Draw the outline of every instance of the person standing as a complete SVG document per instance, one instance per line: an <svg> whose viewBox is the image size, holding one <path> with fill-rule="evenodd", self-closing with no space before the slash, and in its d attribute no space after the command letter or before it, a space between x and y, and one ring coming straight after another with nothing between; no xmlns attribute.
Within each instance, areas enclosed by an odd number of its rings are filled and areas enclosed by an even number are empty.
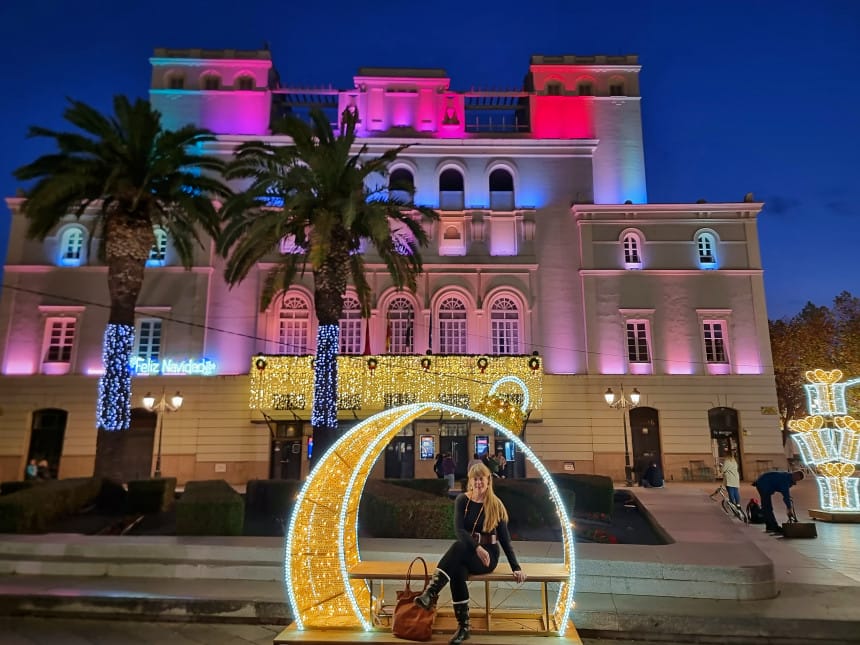
<svg viewBox="0 0 860 645"><path fill-rule="evenodd" d="M433 470L437 477L440 479L444 478L444 475L442 467L443 459L443 453L437 453L435 461L433 466Z"/></svg>
<svg viewBox="0 0 860 645"><path fill-rule="evenodd" d="M427 610L436 605L440 591L450 582L454 611L459 627L448 643L457 645L470 637L469 598L467 579L469 574L482 574L494 571L498 563L501 546L513 572L513 579L518 583L524 582L527 577L518 562L512 547L508 524L509 517L505 506L493 491L492 474L484 464L476 464L469 469L467 492L460 494L455 501L454 524L456 539L439 562L430 583L423 594L415 598L415 602Z"/></svg>
<svg viewBox="0 0 860 645"><path fill-rule="evenodd" d="M450 490L454 488L455 480L455 475L456 465L450 453L445 453L442 462L442 470L444 478L448 481L448 489Z"/></svg>
<svg viewBox="0 0 860 645"><path fill-rule="evenodd" d="M765 521L765 532L782 533L782 529L777 522L774 513L772 495L778 492L782 494L788 514L793 509L789 489L804 478L804 473L800 471L789 472L777 471L772 471L761 474L753 484L757 490L761 499L761 506Z"/></svg>
<svg viewBox="0 0 860 645"><path fill-rule="evenodd" d="M722 465L722 469L724 484L726 488L730 501L736 505L740 505L740 496L739 489L740 483L738 463L733 455L729 454L725 458Z"/></svg>

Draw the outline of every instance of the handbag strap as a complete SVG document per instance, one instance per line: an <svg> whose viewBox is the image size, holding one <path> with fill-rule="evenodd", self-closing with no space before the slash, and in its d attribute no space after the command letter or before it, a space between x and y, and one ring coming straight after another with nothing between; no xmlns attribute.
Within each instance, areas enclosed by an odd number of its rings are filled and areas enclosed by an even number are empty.
<svg viewBox="0 0 860 645"><path fill-rule="evenodd" d="M420 561L424 568L424 583L422 591L426 589L430 581L427 564L423 557L419 556L414 558L412 562L411 562L407 571L405 591L411 591L410 583L412 579L412 568L416 562Z"/></svg>

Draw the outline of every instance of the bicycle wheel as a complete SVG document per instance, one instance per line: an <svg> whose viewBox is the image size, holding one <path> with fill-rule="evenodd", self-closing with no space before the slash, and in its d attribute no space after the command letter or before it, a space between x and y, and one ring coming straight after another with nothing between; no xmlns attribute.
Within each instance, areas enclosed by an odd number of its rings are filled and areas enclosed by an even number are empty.
<svg viewBox="0 0 860 645"><path fill-rule="evenodd" d="M743 508L738 505L734 504L730 504L730 505L735 516L744 523L747 524L748 522L748 518Z"/></svg>
<svg viewBox="0 0 860 645"><path fill-rule="evenodd" d="M724 512L728 515L732 515L732 506L728 499L723 499L721 502L721 506Z"/></svg>

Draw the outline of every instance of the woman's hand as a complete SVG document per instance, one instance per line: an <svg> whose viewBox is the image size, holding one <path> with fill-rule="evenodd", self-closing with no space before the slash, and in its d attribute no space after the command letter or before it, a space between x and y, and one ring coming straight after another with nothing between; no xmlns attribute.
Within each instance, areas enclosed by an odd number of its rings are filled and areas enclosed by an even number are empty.
<svg viewBox="0 0 860 645"><path fill-rule="evenodd" d="M521 583L526 582L527 576L523 570L517 570L513 571L513 575L517 583Z"/></svg>
<svg viewBox="0 0 860 645"><path fill-rule="evenodd" d="M487 550L482 547L483 546L478 546L476 550L476 554L483 564L483 565L488 567L490 563L490 556Z"/></svg>

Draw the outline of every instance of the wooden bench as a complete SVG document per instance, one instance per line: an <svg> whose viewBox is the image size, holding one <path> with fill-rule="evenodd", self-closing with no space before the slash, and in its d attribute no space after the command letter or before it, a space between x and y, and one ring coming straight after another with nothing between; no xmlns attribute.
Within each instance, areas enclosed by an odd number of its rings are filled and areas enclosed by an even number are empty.
<svg viewBox="0 0 860 645"><path fill-rule="evenodd" d="M549 606L548 583L564 583L570 577L567 565L560 563L526 563L521 566L527 575L527 582L541 583L541 612L535 615L537 628L528 629L523 627L526 623L521 619L530 617L529 612L493 612L490 600L490 584L494 582L504 582L515 583L510 565L500 563L493 573L469 576L469 581L484 582L486 631L493 631L492 622L493 618L516 618L517 631L534 631L546 634L559 632L559 627L551 619ZM350 569L349 574L350 579L363 579L369 581L371 602L370 613L376 625L382 624L383 614L373 607L374 581L380 581L380 599L384 594L384 581L405 581L409 562L391 561L362 561ZM423 566L414 566L412 588L420 590L423 586ZM428 562L428 571L431 575L436 567L436 562Z"/></svg>

